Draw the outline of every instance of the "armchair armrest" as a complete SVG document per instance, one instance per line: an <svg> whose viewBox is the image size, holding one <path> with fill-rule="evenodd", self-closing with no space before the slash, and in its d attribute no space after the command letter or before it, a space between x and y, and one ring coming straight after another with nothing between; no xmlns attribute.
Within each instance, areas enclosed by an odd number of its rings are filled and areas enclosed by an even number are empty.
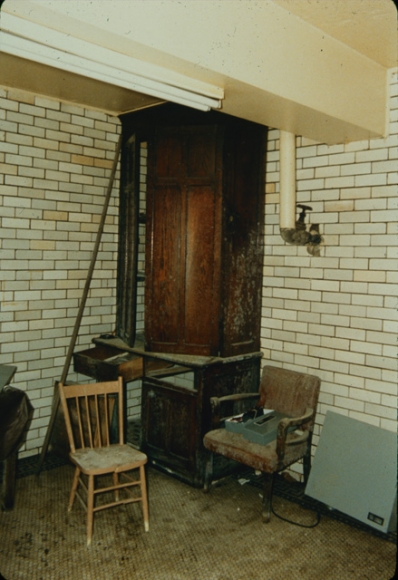
<svg viewBox="0 0 398 580"><path fill-rule="evenodd" d="M237 393L220 397L211 397L210 402L213 409L217 408L221 403L228 401L236 401L243 400L251 398L259 398L259 392L252 393Z"/></svg>
<svg viewBox="0 0 398 580"><path fill-rule="evenodd" d="M308 440L310 433L308 430L301 435L290 442L286 443L286 439L289 427L295 426L299 427L309 421L314 416L314 409L308 407L303 415L298 417L281 419L278 425L277 436L277 442L276 449L279 461L283 460L285 453L285 449L286 445L294 445L299 444Z"/></svg>
<svg viewBox="0 0 398 580"><path fill-rule="evenodd" d="M237 393L220 397L211 397L210 401L212 413L212 425L218 425L230 415L221 416L222 404L228 402L234 402L247 400L252 399L259 399L259 392L253 392L249 393Z"/></svg>

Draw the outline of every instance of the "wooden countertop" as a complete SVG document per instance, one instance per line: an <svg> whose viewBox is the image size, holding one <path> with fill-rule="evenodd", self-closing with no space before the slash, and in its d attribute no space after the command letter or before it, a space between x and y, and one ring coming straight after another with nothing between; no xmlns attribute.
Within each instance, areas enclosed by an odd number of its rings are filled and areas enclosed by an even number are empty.
<svg viewBox="0 0 398 580"><path fill-rule="evenodd" d="M134 347L129 346L118 337L108 338L103 338L99 337L93 339L93 344L111 346L118 349L134 353L144 358L155 358L171 362L182 366L191 367L201 367L216 364L225 364L256 357L262 358L262 352L249 353L231 357L216 357L167 353L163 353L146 351L142 340L137 340Z"/></svg>

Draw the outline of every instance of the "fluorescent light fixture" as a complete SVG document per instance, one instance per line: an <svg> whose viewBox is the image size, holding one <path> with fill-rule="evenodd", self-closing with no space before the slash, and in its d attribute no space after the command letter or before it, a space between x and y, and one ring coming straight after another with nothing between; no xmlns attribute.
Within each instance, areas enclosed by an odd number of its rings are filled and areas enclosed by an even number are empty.
<svg viewBox="0 0 398 580"><path fill-rule="evenodd" d="M2 15L0 37L0 50L12 55L130 90L205 111L221 108L224 91L220 88L185 76L175 72L93 44L11 15L6 13Z"/></svg>

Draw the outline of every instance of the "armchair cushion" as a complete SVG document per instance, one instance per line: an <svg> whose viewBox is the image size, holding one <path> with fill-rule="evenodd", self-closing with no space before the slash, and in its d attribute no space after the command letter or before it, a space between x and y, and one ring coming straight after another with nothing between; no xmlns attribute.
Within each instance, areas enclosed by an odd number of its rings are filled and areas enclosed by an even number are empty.
<svg viewBox="0 0 398 580"><path fill-rule="evenodd" d="M283 461L283 465L280 465L277 450L277 444L276 439L267 445L262 445L248 441L240 434L230 432L223 428L211 431L206 434L204 438L204 444L207 449L213 452L243 464L256 470L268 473L272 473L293 463L300 459L305 454L308 444L306 438L303 442L303 437L294 432L288 434L286 438L286 443ZM297 444L293 443L297 440Z"/></svg>

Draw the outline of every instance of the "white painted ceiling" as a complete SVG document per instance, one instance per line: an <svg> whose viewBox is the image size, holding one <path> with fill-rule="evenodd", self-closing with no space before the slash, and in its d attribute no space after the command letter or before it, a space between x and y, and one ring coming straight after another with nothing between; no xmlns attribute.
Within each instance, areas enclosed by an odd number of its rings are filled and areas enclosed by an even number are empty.
<svg viewBox="0 0 398 580"><path fill-rule="evenodd" d="M273 0L280 6L298 16L302 19L351 47L371 59L388 68L397 66L396 8L391 0Z"/></svg>
<svg viewBox="0 0 398 580"><path fill-rule="evenodd" d="M349 141L385 135L388 95L386 90L389 70L397 65L397 34L396 9L391 0L172 0L6 0L2 3L0 26L0 85L94 108L116 115L169 100L199 107L220 107L221 111L328 143Z"/></svg>

